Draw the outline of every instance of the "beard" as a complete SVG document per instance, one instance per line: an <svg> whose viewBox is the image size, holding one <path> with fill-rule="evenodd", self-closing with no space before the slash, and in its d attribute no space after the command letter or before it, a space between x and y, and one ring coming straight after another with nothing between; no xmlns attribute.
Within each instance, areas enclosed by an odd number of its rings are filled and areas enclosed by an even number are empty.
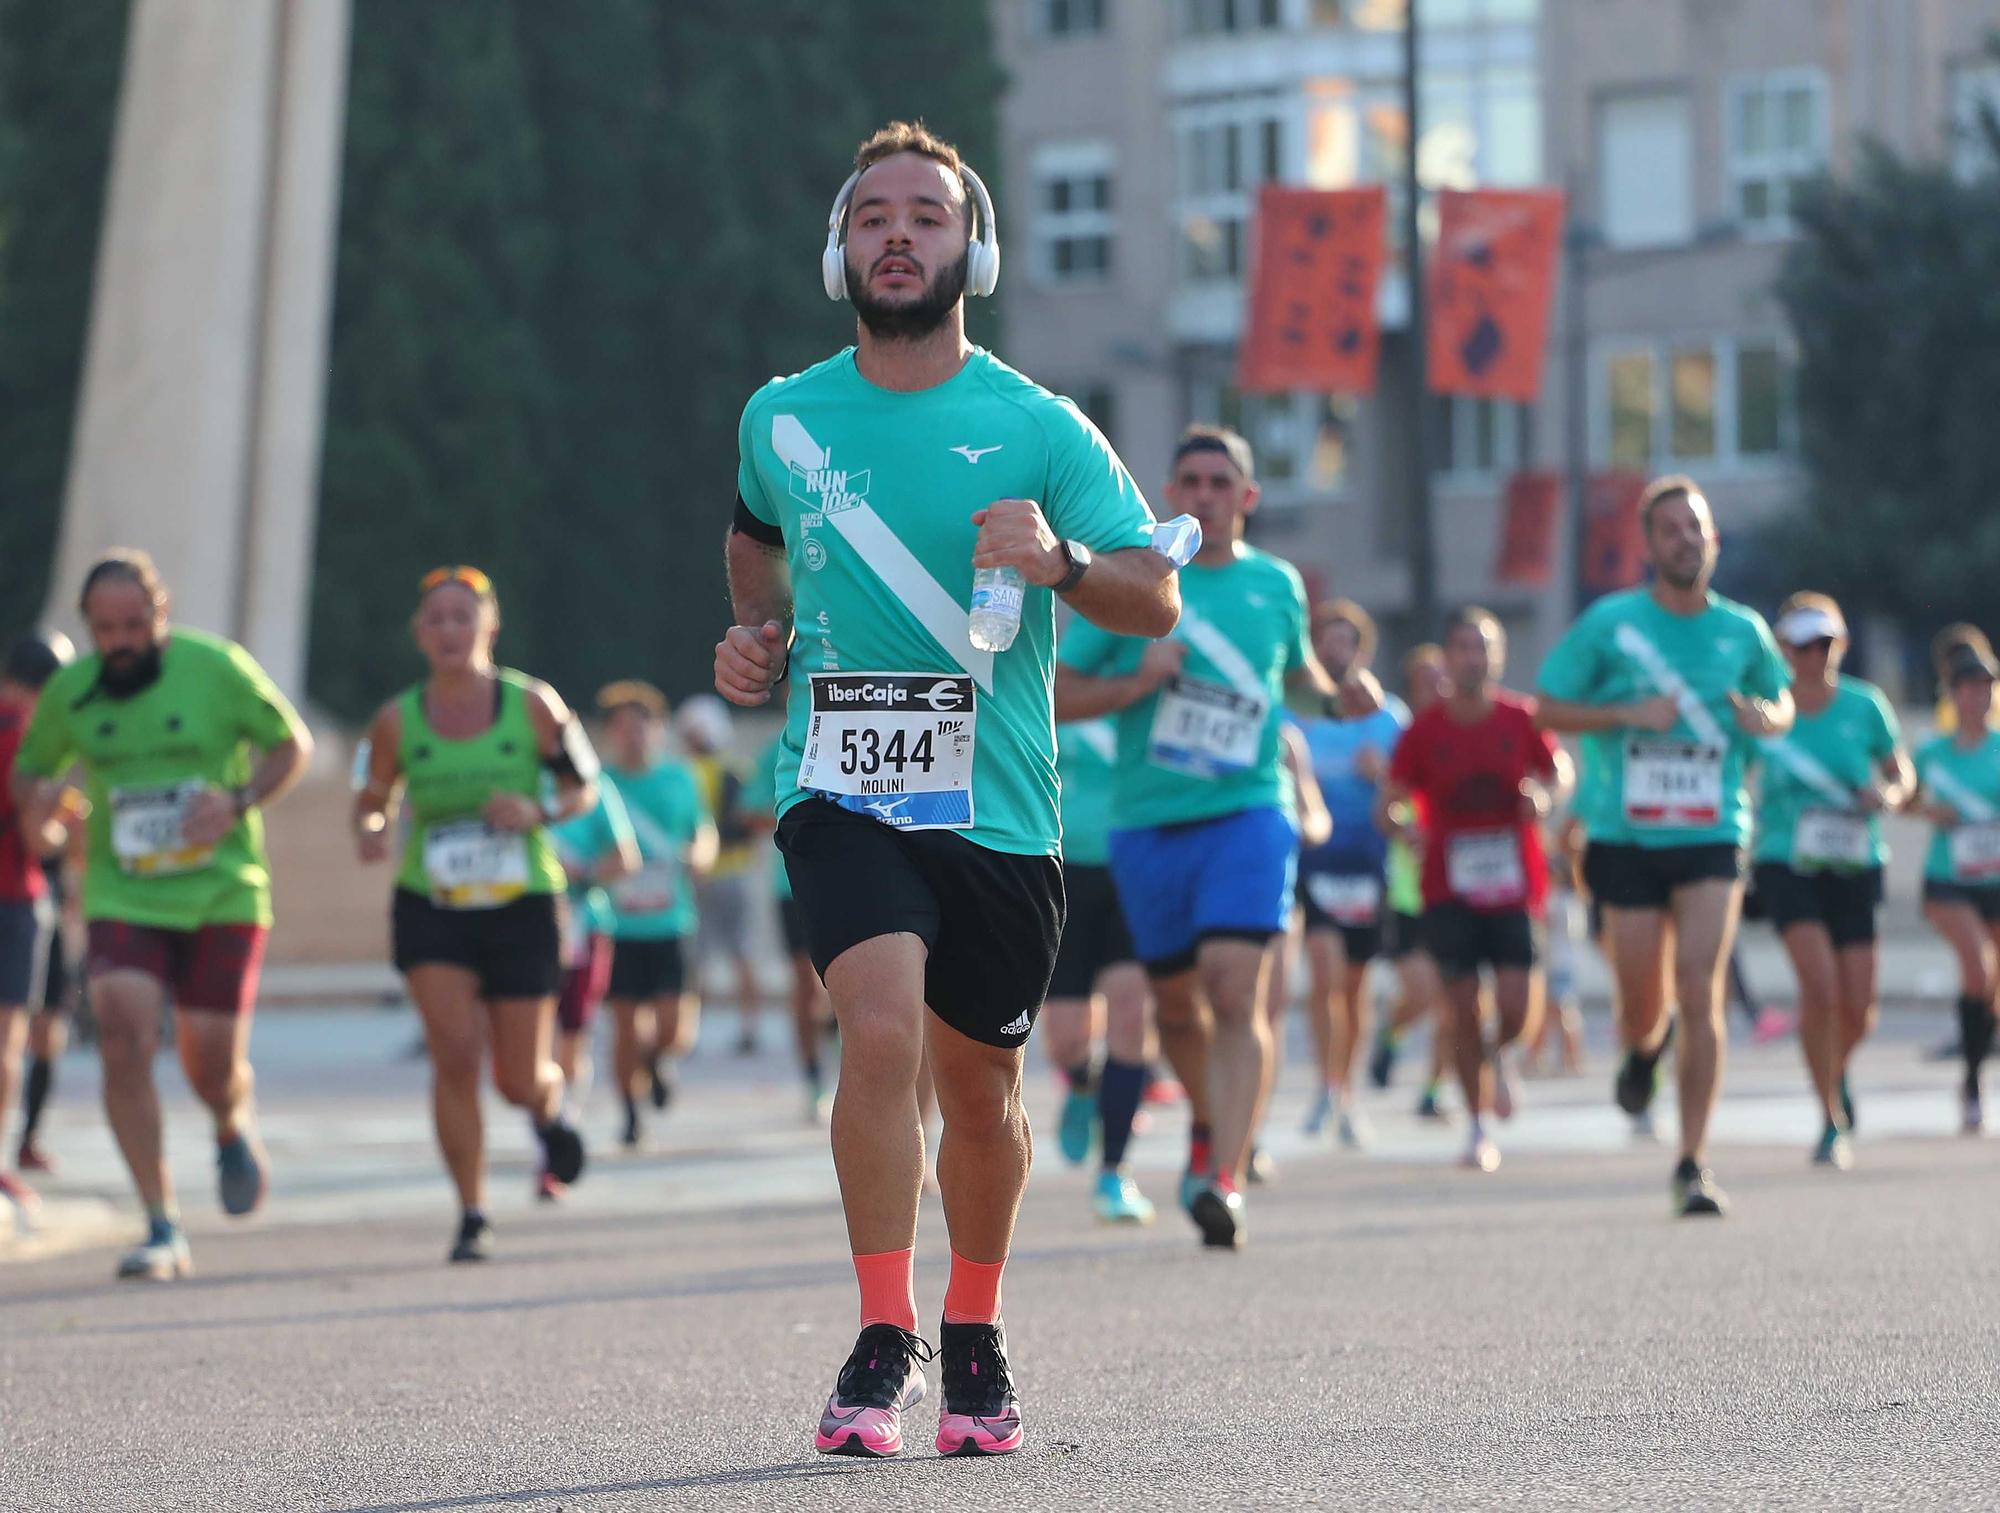
<svg viewBox="0 0 2000 1513"><path fill-rule="evenodd" d="M1660 563L1657 568L1658 575L1675 589L1684 591L1694 588L1714 571L1719 553L1711 549L1703 552L1692 567L1683 567L1677 563Z"/></svg>
<svg viewBox="0 0 2000 1513"><path fill-rule="evenodd" d="M156 641L142 651L121 650L103 655L98 682L105 692L114 697L128 697L146 688L159 677L161 669L161 646Z"/></svg>
<svg viewBox="0 0 2000 1513"><path fill-rule="evenodd" d="M969 259L969 252L943 268L913 301L894 304L879 300L869 294L865 278L852 261L845 262L848 297L861 323L879 340L911 340L925 337L938 330L964 295ZM911 259L907 259L920 272L924 270Z"/></svg>

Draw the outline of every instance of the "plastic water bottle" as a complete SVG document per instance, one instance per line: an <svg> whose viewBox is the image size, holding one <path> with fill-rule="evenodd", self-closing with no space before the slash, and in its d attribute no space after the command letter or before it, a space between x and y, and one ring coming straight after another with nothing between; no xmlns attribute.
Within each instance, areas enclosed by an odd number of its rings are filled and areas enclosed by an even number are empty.
<svg viewBox="0 0 2000 1513"><path fill-rule="evenodd" d="M1151 549L1168 558L1176 569L1183 567L1199 552L1203 541L1200 523L1190 515L1183 514L1155 525L1150 543Z"/></svg>
<svg viewBox="0 0 2000 1513"><path fill-rule="evenodd" d="M367 788L370 780L370 768L372 757L372 741L365 735L357 744L350 773L350 786L352 791L358 793Z"/></svg>
<svg viewBox="0 0 2000 1513"><path fill-rule="evenodd" d="M983 568L974 572L968 622L969 637L973 648L992 653L1004 652L1012 645L1019 631L1024 599L1025 582L1019 571L1011 568Z"/></svg>

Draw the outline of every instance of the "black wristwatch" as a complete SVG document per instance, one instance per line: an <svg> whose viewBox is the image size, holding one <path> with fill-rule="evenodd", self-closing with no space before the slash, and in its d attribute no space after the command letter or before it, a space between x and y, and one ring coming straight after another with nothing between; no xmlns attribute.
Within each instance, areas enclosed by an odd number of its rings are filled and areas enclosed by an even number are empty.
<svg viewBox="0 0 2000 1513"><path fill-rule="evenodd" d="M1080 583L1092 564L1093 556L1089 548L1076 540L1065 540L1060 544L1069 566L1065 575L1053 588L1056 594L1065 594L1071 591Z"/></svg>

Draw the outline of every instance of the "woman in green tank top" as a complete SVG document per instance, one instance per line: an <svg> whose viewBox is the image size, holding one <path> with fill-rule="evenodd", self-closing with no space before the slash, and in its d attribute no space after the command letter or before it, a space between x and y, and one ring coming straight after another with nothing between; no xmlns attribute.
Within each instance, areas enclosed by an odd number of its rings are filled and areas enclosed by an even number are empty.
<svg viewBox="0 0 2000 1513"><path fill-rule="evenodd" d="M561 920L566 878L547 828L594 804L597 763L578 722L551 688L493 662L500 612L490 579L476 568L448 566L422 579L412 633L429 666L426 679L385 703L369 727L366 781L355 799L354 826L363 863L386 862L391 856L391 819L400 797L405 824L392 913L395 962L423 1019L433 1072L433 1109L439 1143L463 1209L452 1261L485 1259L489 1227L483 1213L483 1132L479 1103L481 1047L490 1042L494 1083L502 1095L532 1118L554 1193L577 1178L584 1164L583 1141L562 1115L564 1080L551 1055L555 1001L561 975Z"/></svg>

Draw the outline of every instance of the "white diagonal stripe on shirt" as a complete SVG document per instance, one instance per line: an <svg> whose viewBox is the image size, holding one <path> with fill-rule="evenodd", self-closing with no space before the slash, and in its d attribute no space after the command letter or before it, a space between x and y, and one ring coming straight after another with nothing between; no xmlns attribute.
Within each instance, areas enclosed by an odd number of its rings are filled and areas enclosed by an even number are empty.
<svg viewBox="0 0 2000 1513"><path fill-rule="evenodd" d="M1618 626L1614 634L1615 643L1639 664L1661 693L1674 699L1685 722L1698 740L1717 750L1727 750L1730 741L1691 687L1660 650L1638 627L1626 622Z"/></svg>
<svg viewBox="0 0 2000 1513"><path fill-rule="evenodd" d="M1262 702L1270 698L1265 683L1244 654L1215 626L1185 603L1175 634L1183 637L1217 669L1238 693L1251 700Z"/></svg>

